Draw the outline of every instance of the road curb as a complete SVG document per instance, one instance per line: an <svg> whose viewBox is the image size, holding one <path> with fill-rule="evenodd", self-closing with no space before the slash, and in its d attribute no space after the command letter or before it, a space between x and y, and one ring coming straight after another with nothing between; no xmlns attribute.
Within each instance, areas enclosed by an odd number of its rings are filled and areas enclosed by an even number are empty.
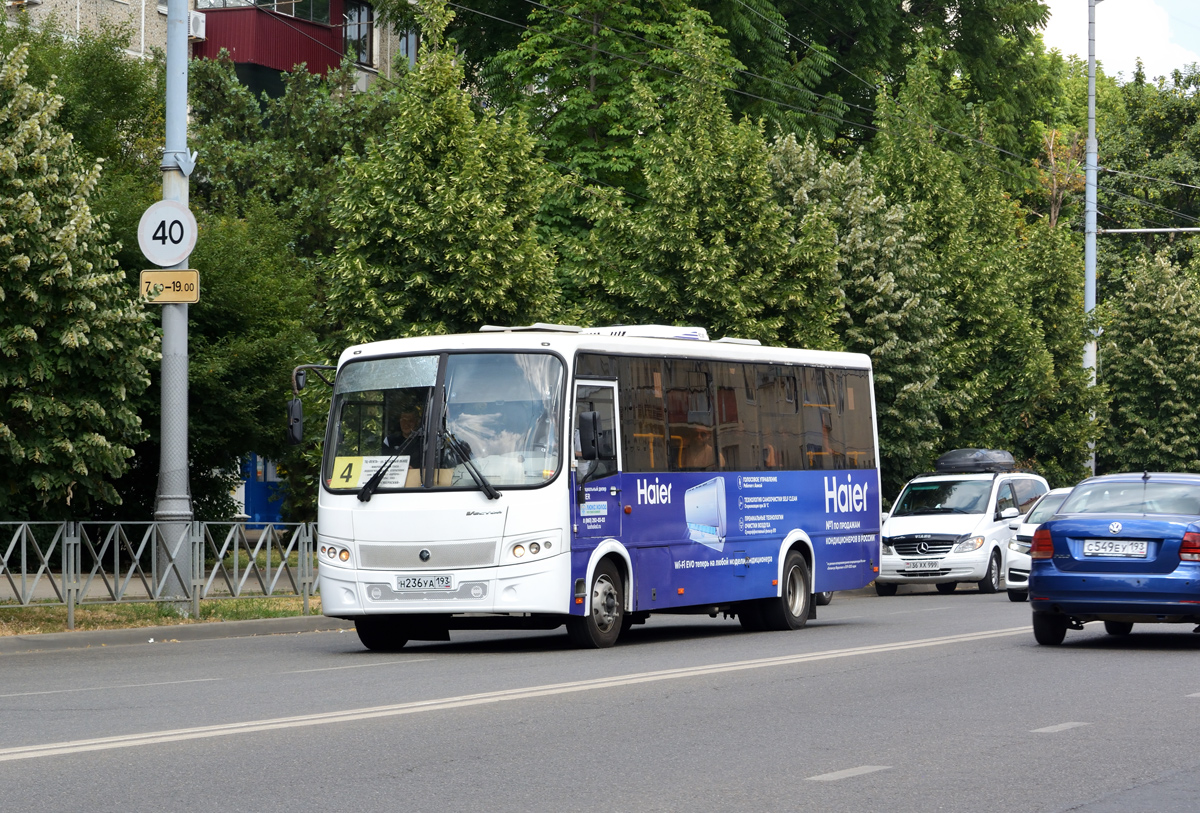
<svg viewBox="0 0 1200 813"><path fill-rule="evenodd" d="M353 630L354 622L320 616L296 616L283 618L214 622L105 630L85 630L69 632L0 637L0 655L144 644L150 644L328 631Z"/></svg>

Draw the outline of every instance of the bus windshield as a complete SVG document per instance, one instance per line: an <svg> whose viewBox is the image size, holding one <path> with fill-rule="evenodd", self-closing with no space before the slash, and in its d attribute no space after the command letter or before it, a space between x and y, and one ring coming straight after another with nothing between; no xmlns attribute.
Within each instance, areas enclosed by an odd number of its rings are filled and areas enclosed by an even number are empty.
<svg viewBox="0 0 1200 813"><path fill-rule="evenodd" d="M495 487L538 486L552 479L559 469L564 373L562 362L554 355L533 353L450 354L444 358L445 370L439 370L440 358L436 355L363 360L346 364L337 376L331 414L334 434L326 448L323 476L326 487L334 491L359 489L382 467L387 466L377 490L478 487L470 471L471 465ZM427 484L425 468L427 449L434 454L434 475ZM438 399L435 391L440 372L444 375L443 397Z"/></svg>

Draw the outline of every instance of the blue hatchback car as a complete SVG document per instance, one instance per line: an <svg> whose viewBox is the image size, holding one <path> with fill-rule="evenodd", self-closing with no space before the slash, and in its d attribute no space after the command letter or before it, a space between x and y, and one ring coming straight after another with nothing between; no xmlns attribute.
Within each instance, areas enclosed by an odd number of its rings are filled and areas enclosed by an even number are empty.
<svg viewBox="0 0 1200 813"><path fill-rule="evenodd" d="M1035 639L1041 644L1056 645L1063 642L1068 629L1082 629L1082 623L1102 620L1109 635L1128 635L1135 623L1200 623L1200 474L1132 473L1091 477L1075 487L1053 518L1042 524L1034 534L1030 551L1032 563L1029 585Z"/></svg>

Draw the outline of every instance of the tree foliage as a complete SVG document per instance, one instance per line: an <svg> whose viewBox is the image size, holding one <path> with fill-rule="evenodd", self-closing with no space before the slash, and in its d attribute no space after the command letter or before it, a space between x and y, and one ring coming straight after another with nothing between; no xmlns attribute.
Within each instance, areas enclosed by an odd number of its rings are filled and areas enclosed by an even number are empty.
<svg viewBox="0 0 1200 813"><path fill-rule="evenodd" d="M131 400L148 385L148 364L156 357L156 336L112 256L106 227L88 205L100 178L100 165L85 163L57 120L62 100L26 82L27 45L0 54L0 278L0 401L4 406L0 427L0 460L4 460L0 499L0 516L7 518L83 515L97 503L119 503L121 499L112 482L125 472L133 445L145 435Z"/></svg>
<svg viewBox="0 0 1200 813"><path fill-rule="evenodd" d="M477 112L464 85L463 67L440 37L449 15L439 3L426 5L425 49L415 68L400 81L400 113L388 123L382 136L368 144L362 157L348 158L330 216L340 236L330 264L329 310L347 343L426 334L471 331L488 322L511 324L536 318L554 308L554 257L539 240L535 216L554 179L536 154L535 144L520 114L498 118L490 112Z"/></svg>
<svg viewBox="0 0 1200 813"><path fill-rule="evenodd" d="M940 416L947 394L939 385L939 356L947 339L945 325L948 318L941 275L926 262L921 250L921 236L909 230L904 209L888 202L865 167L861 155L842 163L820 151L811 137L802 145L792 135L773 144L770 167L780 199L794 220L823 219L836 229L836 265L827 269L831 285L840 291L839 312L833 325L844 349L869 355L873 363L884 493L891 496L914 474L931 469L934 458L942 451Z"/></svg>
<svg viewBox="0 0 1200 813"><path fill-rule="evenodd" d="M715 333L784 344L828 347L835 344L831 327L837 306L836 289L830 284L834 255L832 230L822 217L792 219L777 201L767 166L769 156L761 127L748 120L733 124L721 90L729 80L726 46L706 29L704 16L692 11L681 19L688 53L710 55L709 60L689 62L666 105L648 88L640 85L638 103L643 117L654 124L634 139L633 146L641 155L647 197L630 203L608 195L597 195L589 213L595 221L585 262L574 268L577 289L597 303L592 318L628 323L702 324Z"/></svg>
<svg viewBox="0 0 1200 813"><path fill-rule="evenodd" d="M1200 287L1193 276L1180 270L1164 256L1136 261L1125 281L1104 307L1101 379L1112 393L1107 431L1097 448L1098 467L1103 471L1200 471L1200 416L1195 407L1195 394L1200 386Z"/></svg>

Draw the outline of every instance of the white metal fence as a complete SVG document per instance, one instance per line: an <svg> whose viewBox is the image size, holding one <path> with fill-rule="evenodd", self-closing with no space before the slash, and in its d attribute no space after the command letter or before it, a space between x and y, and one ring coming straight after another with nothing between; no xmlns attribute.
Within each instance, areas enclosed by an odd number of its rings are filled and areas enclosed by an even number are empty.
<svg viewBox="0 0 1200 813"><path fill-rule="evenodd" d="M127 602L158 602L187 603L197 616L201 599L296 596L303 598L303 612L308 615L316 581L315 524L223 523L85 522L0 522L0 607L64 604L68 607L68 628L74 628L74 609L78 606Z"/></svg>

